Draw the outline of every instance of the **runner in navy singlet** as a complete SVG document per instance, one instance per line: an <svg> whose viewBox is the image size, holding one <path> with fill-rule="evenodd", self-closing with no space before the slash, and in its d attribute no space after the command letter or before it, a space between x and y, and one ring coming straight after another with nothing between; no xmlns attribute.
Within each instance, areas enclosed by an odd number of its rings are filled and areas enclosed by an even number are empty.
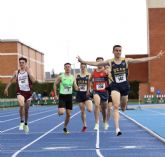
<svg viewBox="0 0 165 157"><path fill-rule="evenodd" d="M77 91L76 99L79 104L81 112L81 117L83 124L82 132L86 132L87 128L86 120L86 116L85 107L87 107L88 112L92 112L92 102L90 96L90 88L88 89L89 80L90 76L90 72L89 74L87 70L87 65L82 63L80 66L80 70L81 70L76 76L76 82L78 86L79 90L80 91Z"/></svg>
<svg viewBox="0 0 165 157"><path fill-rule="evenodd" d="M135 58L137 59L129 58L122 58L121 56L122 46L118 45L114 45L113 48L114 59L109 59L105 61L99 62L86 61L82 60L79 56L77 57L79 62L84 63L88 65L99 66L104 66L109 65L111 69L111 73L113 80L113 81L110 86L112 99L114 110L114 119L116 131L116 135L118 136L122 134L120 130L119 123L119 108L120 104L123 111L126 109L128 100L129 85L128 80L128 64L131 63L138 63L147 62L152 60L159 59L165 52L161 50L156 56L141 58Z"/></svg>

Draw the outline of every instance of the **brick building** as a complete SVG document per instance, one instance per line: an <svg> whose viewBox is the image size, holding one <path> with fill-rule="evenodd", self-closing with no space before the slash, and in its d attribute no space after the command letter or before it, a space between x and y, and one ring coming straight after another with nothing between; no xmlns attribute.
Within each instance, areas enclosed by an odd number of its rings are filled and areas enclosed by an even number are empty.
<svg viewBox="0 0 165 157"><path fill-rule="evenodd" d="M143 100L144 95L148 94L152 94L159 90L161 91L161 93L165 94L165 68L164 70L165 64L165 55L160 59L146 63L138 64L130 64L129 67L129 79L130 81L134 80L138 80L141 82L139 88L139 96L140 100ZM146 0L147 5L148 19L148 55L136 56L138 55L128 55L125 57L136 58L138 57L155 56L161 49L165 51L165 4L164 0Z"/></svg>
<svg viewBox="0 0 165 157"><path fill-rule="evenodd" d="M19 67L19 57L26 57L28 61L28 65L32 70L35 77L37 81L42 82L44 81L44 54L24 44L17 40L0 40L0 81L4 83L7 83L11 77L14 71L18 69Z"/></svg>
<svg viewBox="0 0 165 157"><path fill-rule="evenodd" d="M149 55L152 56L156 55L161 49L164 50L165 50L165 10L165 4L164 0L147 0L148 16L148 37L149 41L148 46L149 50ZM158 90L162 91L160 92L164 94L165 94L165 68L164 70L165 64L165 57L164 55L161 59L154 61L148 63L148 82L144 83L141 83L139 89L140 98L142 99L144 94L156 92ZM154 91L151 90L155 89L154 90Z"/></svg>

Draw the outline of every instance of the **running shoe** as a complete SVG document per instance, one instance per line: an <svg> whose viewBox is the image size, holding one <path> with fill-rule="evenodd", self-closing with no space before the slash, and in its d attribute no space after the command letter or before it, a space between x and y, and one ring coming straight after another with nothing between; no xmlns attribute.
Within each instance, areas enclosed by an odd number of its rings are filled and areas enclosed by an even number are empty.
<svg viewBox="0 0 165 157"><path fill-rule="evenodd" d="M85 125L82 129L82 132L86 132L87 131L87 127Z"/></svg>
<svg viewBox="0 0 165 157"><path fill-rule="evenodd" d="M24 124L24 122L21 122L19 128L19 130L23 130Z"/></svg>
<svg viewBox="0 0 165 157"><path fill-rule="evenodd" d="M118 136L122 135L122 132L120 131L116 133L116 136Z"/></svg>
<svg viewBox="0 0 165 157"><path fill-rule="evenodd" d="M23 128L24 131L27 135L29 133L29 129L28 125L24 125Z"/></svg>
<svg viewBox="0 0 165 157"><path fill-rule="evenodd" d="M107 130L108 130L109 126L109 125L106 121L104 124L104 129Z"/></svg>
<svg viewBox="0 0 165 157"><path fill-rule="evenodd" d="M70 133L67 129L68 128L63 128L64 135L65 133L66 135Z"/></svg>
<svg viewBox="0 0 165 157"><path fill-rule="evenodd" d="M96 122L94 129L96 132L99 128L99 126Z"/></svg>
<svg viewBox="0 0 165 157"><path fill-rule="evenodd" d="M122 135L122 133L118 127L116 130L116 136L118 136Z"/></svg>

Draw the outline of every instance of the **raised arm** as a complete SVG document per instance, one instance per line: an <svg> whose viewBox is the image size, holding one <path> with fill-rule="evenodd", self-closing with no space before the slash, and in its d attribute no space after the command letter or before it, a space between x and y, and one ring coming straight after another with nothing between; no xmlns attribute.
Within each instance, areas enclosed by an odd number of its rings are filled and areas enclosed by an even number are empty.
<svg viewBox="0 0 165 157"><path fill-rule="evenodd" d="M81 59L79 55L77 58L80 63L82 63L93 66L102 66L109 65L110 59L109 59L105 61L100 62L92 61L86 61L82 60L82 57Z"/></svg>
<svg viewBox="0 0 165 157"><path fill-rule="evenodd" d="M13 74L13 75L10 80L8 84L6 86L4 92L5 95L8 96L8 89L16 77L17 73L17 72L16 70Z"/></svg>
<svg viewBox="0 0 165 157"><path fill-rule="evenodd" d="M141 58L134 59L132 58L126 58L127 63L138 63L147 62L152 60L159 59L165 52L165 51L162 51L162 49L156 56Z"/></svg>
<svg viewBox="0 0 165 157"><path fill-rule="evenodd" d="M92 83L93 75L93 73L92 73L89 78L87 86L87 95L89 95Z"/></svg>
<svg viewBox="0 0 165 157"><path fill-rule="evenodd" d="M26 70L29 76L31 81L34 83L36 80L34 77L34 76L31 69L27 66L25 70Z"/></svg>
<svg viewBox="0 0 165 157"><path fill-rule="evenodd" d="M76 78L74 78L74 80L73 84L74 90L78 91L79 89L79 88L76 82Z"/></svg>

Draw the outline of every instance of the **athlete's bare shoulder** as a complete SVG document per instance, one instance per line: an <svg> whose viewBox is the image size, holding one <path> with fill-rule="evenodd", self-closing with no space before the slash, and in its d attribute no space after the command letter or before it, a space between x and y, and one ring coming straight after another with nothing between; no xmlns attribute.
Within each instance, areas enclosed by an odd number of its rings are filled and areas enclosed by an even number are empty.
<svg viewBox="0 0 165 157"><path fill-rule="evenodd" d="M17 77L18 74L20 70L18 69L17 71L16 69L13 73L13 77Z"/></svg>

